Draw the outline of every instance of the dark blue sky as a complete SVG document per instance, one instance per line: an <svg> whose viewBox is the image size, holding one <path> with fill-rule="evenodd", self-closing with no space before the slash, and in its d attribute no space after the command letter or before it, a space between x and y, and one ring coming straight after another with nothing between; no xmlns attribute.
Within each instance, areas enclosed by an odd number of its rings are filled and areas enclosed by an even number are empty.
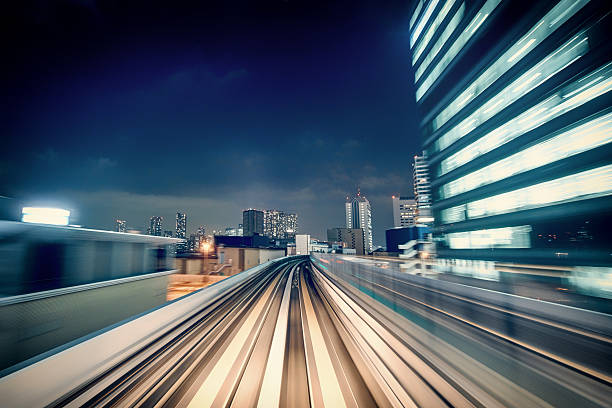
<svg viewBox="0 0 612 408"><path fill-rule="evenodd" d="M247 207L276 208L299 213L300 231L325 238L325 228L344 224L344 196L359 187L372 203L375 243L384 245L384 229L392 226L391 194L411 193L411 161L420 143L409 59L408 30L408 2L314 2L310 1L222 2L201 5L197 2L108 1L73 1L23 1L2 16L5 65L3 69L3 144L0 167L0 194L17 197L32 203L50 203L71 206L78 224L111 229L115 218L127 219L129 226L143 231L150 215L164 215L166 229L173 229L173 212L187 211L189 231L202 224L210 228L239 224L242 209Z"/></svg>

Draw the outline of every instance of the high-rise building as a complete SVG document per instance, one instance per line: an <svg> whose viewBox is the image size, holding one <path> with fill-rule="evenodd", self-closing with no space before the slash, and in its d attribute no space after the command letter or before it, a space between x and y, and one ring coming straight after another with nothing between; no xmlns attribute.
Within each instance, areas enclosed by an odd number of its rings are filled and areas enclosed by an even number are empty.
<svg viewBox="0 0 612 408"><path fill-rule="evenodd" d="M199 226L196 231L197 232L193 235L195 236L195 240L194 247L195 247L197 251L206 240L205 227L203 226Z"/></svg>
<svg viewBox="0 0 612 408"><path fill-rule="evenodd" d="M413 166L413 176L414 190L416 205L416 223L429 225L433 223L434 219L432 215L431 202L431 186L429 176L429 170L427 164L427 157L424 151L423 156L415 156Z"/></svg>
<svg viewBox="0 0 612 408"><path fill-rule="evenodd" d="M199 242L198 238L196 234L190 234L189 238L186 243L186 247L187 251L192 252L196 252L199 248Z"/></svg>
<svg viewBox="0 0 612 408"><path fill-rule="evenodd" d="M528 263L583 265L610 265L609 250L612 240L610 225L612 202L612 45L609 39L609 29L612 25L609 1L563 0L522 3L489 0L473 2L422 0L414 3L410 27L410 45L416 85L416 100L422 115L421 127L431 180L432 209L435 220L433 234L438 246L438 256L451 259L497 260Z"/></svg>
<svg viewBox="0 0 612 408"><path fill-rule="evenodd" d="M408 197L392 196L393 213L394 221L394 228L406 227L412 225L416 224L416 200Z"/></svg>
<svg viewBox="0 0 612 408"><path fill-rule="evenodd" d="M362 229L364 236L363 240L366 253L372 252L373 248L372 221L370 203L366 197L360 193L359 188L356 196L348 196L345 203L346 223L346 227L350 229Z"/></svg>
<svg viewBox="0 0 612 408"><path fill-rule="evenodd" d="M125 220L121 220L117 219L116 221L115 228L116 232L118 232L125 233L127 229L127 223Z"/></svg>
<svg viewBox="0 0 612 408"><path fill-rule="evenodd" d="M363 229L359 228L331 228L327 230L327 238L329 242L342 242L346 244L345 247L355 249L357 255L365 255L364 234Z"/></svg>
<svg viewBox="0 0 612 408"><path fill-rule="evenodd" d="M274 210L263 210L263 228L264 230L263 235L267 236L274 239L291 238L295 237L295 234L297 230L297 214L286 213L282 211Z"/></svg>
<svg viewBox="0 0 612 408"><path fill-rule="evenodd" d="M243 211L243 236L252 236L256 234L263 235L264 231L264 215L262 211L254 209L248 209Z"/></svg>
<svg viewBox="0 0 612 408"><path fill-rule="evenodd" d="M180 238L185 239L186 237L187 225L187 221L186 214L184 213L177 212L176 215L176 238Z"/></svg>
<svg viewBox="0 0 612 408"><path fill-rule="evenodd" d="M187 223L186 213L176 212L176 227L175 238L186 239ZM188 248L188 242L187 241L183 242L176 243L176 249L177 253L187 252Z"/></svg>
<svg viewBox="0 0 612 408"><path fill-rule="evenodd" d="M291 213L284 213L282 220L282 228L283 236L280 238L285 238L289 239L291 238L295 238L296 234L298 230L298 215Z"/></svg>
<svg viewBox="0 0 612 408"><path fill-rule="evenodd" d="M163 217L159 216L152 216L150 220L150 230L149 234L155 236L162 236L162 229Z"/></svg>

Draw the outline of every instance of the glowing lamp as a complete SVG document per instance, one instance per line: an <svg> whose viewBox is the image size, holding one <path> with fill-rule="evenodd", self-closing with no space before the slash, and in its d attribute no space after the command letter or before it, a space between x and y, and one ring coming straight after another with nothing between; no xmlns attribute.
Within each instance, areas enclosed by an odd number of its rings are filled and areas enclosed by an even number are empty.
<svg viewBox="0 0 612 408"><path fill-rule="evenodd" d="M68 225L69 221L70 211L68 210L55 208L35 207L24 207L22 210L22 222L34 223L58 225Z"/></svg>

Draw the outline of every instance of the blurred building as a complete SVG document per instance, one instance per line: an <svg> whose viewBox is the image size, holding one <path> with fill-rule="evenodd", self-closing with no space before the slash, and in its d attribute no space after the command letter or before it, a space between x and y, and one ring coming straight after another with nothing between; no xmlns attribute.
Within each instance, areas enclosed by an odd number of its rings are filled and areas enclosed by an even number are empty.
<svg viewBox="0 0 612 408"><path fill-rule="evenodd" d="M348 248L355 249L357 255L365 255L364 234L362 228L331 228L327 230L327 240L330 242L341 242L345 244L343 248Z"/></svg>
<svg viewBox="0 0 612 408"><path fill-rule="evenodd" d="M186 240L187 222L186 213L176 212L176 232L175 237L181 239ZM182 242L176 243L176 252L179 253L186 252L188 249L188 245L186 241Z"/></svg>
<svg viewBox="0 0 612 408"><path fill-rule="evenodd" d="M158 236L162 236L162 229L163 217L159 216L152 216L150 220L149 235Z"/></svg>
<svg viewBox="0 0 612 408"><path fill-rule="evenodd" d="M201 236L196 232L196 233L190 235L186 242L186 248L187 252L199 252L201 240Z"/></svg>
<svg viewBox="0 0 612 408"><path fill-rule="evenodd" d="M127 229L127 223L125 220L121 220L117 219L115 225L115 231L118 232L125 233Z"/></svg>
<svg viewBox="0 0 612 408"><path fill-rule="evenodd" d="M165 303L168 275L173 273L174 260L168 249L175 243L174 239L65 226L6 221L0 221L0 251L3 255L0 270L2 281L0 288L2 333L0 337L0 369L4 369L81 337Z"/></svg>
<svg viewBox="0 0 612 408"><path fill-rule="evenodd" d="M201 246L206 240L206 231L204 226L199 226L196 231L195 234L194 247L196 251L200 251L199 250Z"/></svg>
<svg viewBox="0 0 612 408"><path fill-rule="evenodd" d="M171 230L165 230L163 234L164 237L167 237L172 238L173 236L173 231Z"/></svg>
<svg viewBox="0 0 612 408"><path fill-rule="evenodd" d="M401 227L405 227L416 224L416 200L406 197L392 196L393 213L394 223L394 227L398 228Z"/></svg>
<svg viewBox="0 0 612 408"><path fill-rule="evenodd" d="M434 237L438 244L438 257L457 259L505 260L526 263L585 265L610 265L612 189L612 44L609 39L612 16L609 2L578 0L520 3L489 0L476 2L414 2L410 28L410 41L416 86L416 100L422 115L421 127L431 180L432 209L435 220Z"/></svg>
<svg viewBox="0 0 612 408"><path fill-rule="evenodd" d="M413 171L414 190L416 205L416 223L423 224L432 224L434 220L432 216L431 201L431 186L429 176L429 172L427 164L427 156L423 152L423 156L414 156Z"/></svg>
<svg viewBox="0 0 612 408"><path fill-rule="evenodd" d="M187 225L187 221L186 214L184 213L177 212L176 215L176 238L180 238L185 239L186 237Z"/></svg>
<svg viewBox="0 0 612 408"><path fill-rule="evenodd" d="M346 223L346 229L361 229L363 233L363 240L364 250L368 253L372 251L373 247L372 220L370 203L366 197L360 193L360 189L355 196L348 196L345 203Z"/></svg>
<svg viewBox="0 0 612 408"><path fill-rule="evenodd" d="M252 236L256 234L263 235L264 231L264 215L263 211L258 210L254 209L248 209L243 211L243 236Z"/></svg>

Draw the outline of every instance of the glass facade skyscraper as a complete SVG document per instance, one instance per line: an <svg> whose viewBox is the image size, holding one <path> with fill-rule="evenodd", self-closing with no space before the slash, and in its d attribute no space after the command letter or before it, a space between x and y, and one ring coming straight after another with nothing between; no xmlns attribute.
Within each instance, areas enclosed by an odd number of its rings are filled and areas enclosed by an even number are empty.
<svg viewBox="0 0 612 408"><path fill-rule="evenodd" d="M578 265L610 265L610 220L612 204L612 48L609 37L612 22L609 3L604 1L572 0L522 3L500 1L422 0L413 4L410 22L410 43L415 78L416 98L422 117L421 127L429 169L434 227L439 256L446 258L496 260Z"/></svg>
<svg viewBox="0 0 612 408"><path fill-rule="evenodd" d="M264 215L263 211L254 209L248 209L243 211L243 236L264 235Z"/></svg>

